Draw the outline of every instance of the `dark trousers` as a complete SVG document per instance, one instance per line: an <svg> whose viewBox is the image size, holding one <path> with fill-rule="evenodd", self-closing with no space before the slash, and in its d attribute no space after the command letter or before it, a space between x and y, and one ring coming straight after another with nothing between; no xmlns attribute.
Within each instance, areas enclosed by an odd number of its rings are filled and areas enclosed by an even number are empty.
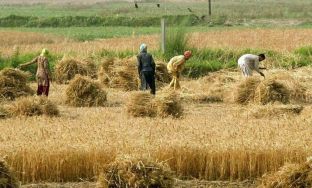
<svg viewBox="0 0 312 188"><path fill-rule="evenodd" d="M38 84L37 93L38 96L44 95L47 96L49 95L49 91L50 83L48 82L47 86L42 85Z"/></svg>
<svg viewBox="0 0 312 188"><path fill-rule="evenodd" d="M150 87L151 91L151 94L154 94L154 96L156 92L155 77L154 71L141 71L141 76L140 74L141 80L141 90L148 90Z"/></svg>

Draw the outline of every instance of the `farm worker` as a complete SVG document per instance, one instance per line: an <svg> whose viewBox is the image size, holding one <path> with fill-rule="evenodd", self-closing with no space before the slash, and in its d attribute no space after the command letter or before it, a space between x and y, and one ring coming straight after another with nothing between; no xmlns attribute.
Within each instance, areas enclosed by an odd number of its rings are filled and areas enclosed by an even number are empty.
<svg viewBox="0 0 312 188"><path fill-rule="evenodd" d="M24 64L22 64L18 67L22 68L29 65L37 63L37 68L36 77L38 85L37 91L37 95L39 95L39 96L43 94L46 96L48 96L49 92L50 81L49 79L50 77L49 62L47 57L49 52L48 51L47 49L43 49L40 55L29 62Z"/></svg>
<svg viewBox="0 0 312 188"><path fill-rule="evenodd" d="M167 65L168 72L173 76L172 80L170 83L169 87L173 87L174 89L175 90L180 88L179 80L180 76L181 73L184 67L185 62L192 56L192 52L190 51L185 51L183 55L176 56L172 58L171 59Z"/></svg>
<svg viewBox="0 0 312 188"><path fill-rule="evenodd" d="M141 83L141 90L146 90L150 88L151 90L151 94L155 95L156 91L155 76L155 63L153 58L151 54L147 53L147 45L143 43L143 44L140 45L140 53L137 55L138 71L140 77Z"/></svg>
<svg viewBox="0 0 312 188"><path fill-rule="evenodd" d="M254 71L258 72L261 76L265 77L265 75L259 70L262 69L266 69L264 68L259 67L259 63L264 60L266 58L264 54L255 55L251 54L246 54L242 56L238 59L238 64L245 78L246 77L252 76L252 72Z"/></svg>

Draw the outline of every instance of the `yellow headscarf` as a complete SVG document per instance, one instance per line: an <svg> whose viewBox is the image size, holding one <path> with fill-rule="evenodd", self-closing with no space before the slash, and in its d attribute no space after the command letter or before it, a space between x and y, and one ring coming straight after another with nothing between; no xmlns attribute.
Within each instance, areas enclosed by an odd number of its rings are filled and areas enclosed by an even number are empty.
<svg viewBox="0 0 312 188"><path fill-rule="evenodd" d="M48 50L44 48L41 53L40 56L48 57L46 56L49 54Z"/></svg>

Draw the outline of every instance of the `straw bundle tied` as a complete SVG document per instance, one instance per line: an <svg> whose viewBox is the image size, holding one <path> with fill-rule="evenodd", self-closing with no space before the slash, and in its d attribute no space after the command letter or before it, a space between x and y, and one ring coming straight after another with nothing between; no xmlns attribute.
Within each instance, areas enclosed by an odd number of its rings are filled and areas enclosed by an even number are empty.
<svg viewBox="0 0 312 188"><path fill-rule="evenodd" d="M60 84L67 83L74 78L76 74L82 75L84 76L88 76L92 78L96 78L97 75L96 74L97 67L96 66L93 62L87 61L80 61L73 59L62 59L61 61L56 64L55 71L55 79L58 84Z"/></svg>
<svg viewBox="0 0 312 188"><path fill-rule="evenodd" d="M258 86L255 92L254 101L257 103L265 105L266 104L274 102L280 102L284 104L285 104L289 103L290 97L290 92L285 85L277 81L273 78L272 79L268 79L261 82Z"/></svg>
<svg viewBox="0 0 312 188"><path fill-rule="evenodd" d="M27 73L16 69L6 68L0 71L0 100L13 100L18 97L22 96L33 95L34 91L27 85L27 79L31 76Z"/></svg>
<svg viewBox="0 0 312 188"><path fill-rule="evenodd" d="M105 171L99 176L97 188L113 188L128 187L147 188L145 187L169 188L173 187L174 181L172 172L170 169L166 164L162 162L158 162L146 159L128 158L124 158L120 159L116 159L113 163L109 164Z"/></svg>
<svg viewBox="0 0 312 188"><path fill-rule="evenodd" d="M134 117L153 117L158 116L164 118L169 116L171 117L178 118L182 116L183 114L183 109L180 100L179 96L173 91L161 91L163 92L157 94L156 97L146 92L135 92L131 94L130 99L126 106L127 113L130 115Z"/></svg>
<svg viewBox="0 0 312 188"><path fill-rule="evenodd" d="M98 77L101 83L108 87L115 88L124 89L122 90L129 91L138 90L140 83L137 66L137 61L135 57L127 59L118 59L110 58L103 60L102 64L100 65L98 73ZM156 79L157 83L156 85L160 87L164 86L164 83L170 83L170 76L168 72L165 64L161 62L156 62Z"/></svg>
<svg viewBox="0 0 312 188"><path fill-rule="evenodd" d="M262 183L263 184L258 187L267 188L298 188L305 188L312 187L312 164L311 160L308 161L302 164L287 164L280 168L279 171L267 174L264 175L262 179Z"/></svg>
<svg viewBox="0 0 312 188"><path fill-rule="evenodd" d="M10 104L9 104L4 108L7 114L7 116L35 116L42 115L51 116L55 116L59 115L59 111L57 106L45 97L40 97L32 96L30 97L22 97L18 99Z"/></svg>
<svg viewBox="0 0 312 188"><path fill-rule="evenodd" d="M253 101L254 95L255 95L255 91L258 85L260 84L261 80L257 77L249 77L241 82L237 87L236 92L234 97L234 101L237 103L242 104L246 104L251 101Z"/></svg>
<svg viewBox="0 0 312 188"><path fill-rule="evenodd" d="M17 179L16 180L15 176L10 169L5 161L1 158L0 159L0 188L18 188L19 186Z"/></svg>
<svg viewBox="0 0 312 188"><path fill-rule="evenodd" d="M80 75L76 75L76 77L70 82L68 87L66 90L66 103L69 105L79 107L103 106L106 104L107 100L107 95L106 91L102 88L100 84L92 80L87 77L84 77Z"/></svg>
<svg viewBox="0 0 312 188"><path fill-rule="evenodd" d="M119 88L124 90L127 91L137 90L139 85L139 79L137 71L136 64L133 59L126 59L120 60L112 58L108 58L110 59L105 59L101 65L100 66L98 74L98 77L101 83L108 87L115 88Z"/></svg>
<svg viewBox="0 0 312 188"><path fill-rule="evenodd" d="M141 91L139 91L131 94L129 101L127 104L127 113L134 117L155 117L157 113L153 103L152 101L154 100L154 96L149 93Z"/></svg>
<svg viewBox="0 0 312 188"><path fill-rule="evenodd" d="M294 77L287 73L281 73L274 75L274 79L281 83L285 85L288 90L289 90L290 100L294 102L300 102L304 103L312 101L310 100L310 96L312 96L308 93L308 89L299 82L298 79L294 78Z"/></svg>
<svg viewBox="0 0 312 188"><path fill-rule="evenodd" d="M180 99L177 93L173 91L164 91L157 95L156 99L155 97L155 101L157 108L157 115L161 117L166 117L171 116L177 118L181 117L183 114L183 109L181 104Z"/></svg>

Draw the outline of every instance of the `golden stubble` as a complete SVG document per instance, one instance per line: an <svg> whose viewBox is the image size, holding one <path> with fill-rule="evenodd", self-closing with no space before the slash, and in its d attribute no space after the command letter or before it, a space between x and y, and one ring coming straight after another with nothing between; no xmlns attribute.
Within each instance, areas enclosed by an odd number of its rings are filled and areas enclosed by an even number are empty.
<svg viewBox="0 0 312 188"><path fill-rule="evenodd" d="M311 106L307 103L301 115L272 117L268 118L255 118L251 115L254 105L241 106L230 102L201 104L193 102L184 103L185 115L182 119L166 118L135 118L128 115L124 105L128 100L131 93L108 88L108 103L115 104L104 107L82 108L68 107L64 104L66 85L58 85L52 82L50 100L58 104L61 116L51 118L43 116L26 118L22 117L0 120L0 156L6 156L10 165L15 169L20 180L24 182L53 181L64 181L93 180L106 165L120 155L145 156L151 157L159 161L167 161L171 168L181 176L195 177L210 180L239 180L259 177L265 172L277 169L286 162L302 162L311 153L310 148L312 147L311 126L312 120L310 116ZM212 86L211 77L219 75L213 75L197 80L183 80L181 93L203 93ZM238 72L228 72L224 71L219 73L222 80L231 76L235 81L228 83L230 89L240 78ZM299 69L290 73L293 76L298 77L310 72L310 69ZM283 70L273 70L271 74L280 72ZM303 83L310 81L308 76Z"/></svg>

